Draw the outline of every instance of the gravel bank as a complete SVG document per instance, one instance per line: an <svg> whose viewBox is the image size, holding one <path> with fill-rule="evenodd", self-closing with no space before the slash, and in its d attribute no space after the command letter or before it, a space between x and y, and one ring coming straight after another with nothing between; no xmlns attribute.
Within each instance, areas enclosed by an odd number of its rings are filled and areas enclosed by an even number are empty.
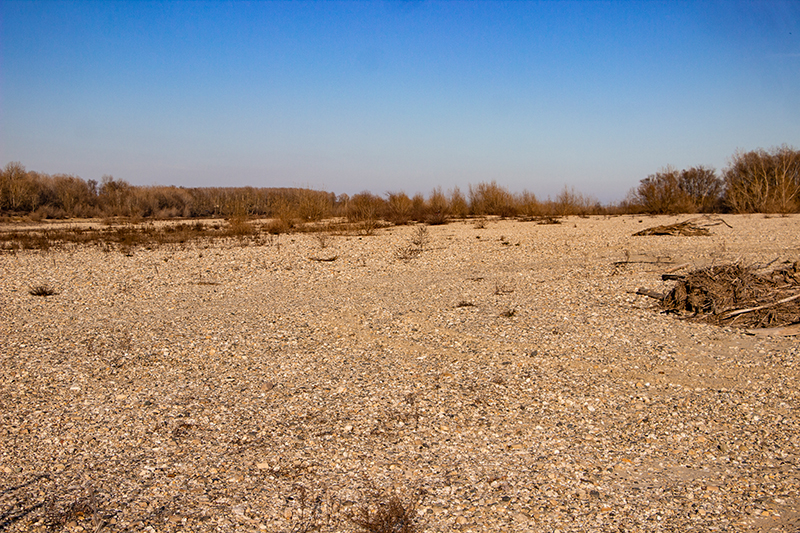
<svg viewBox="0 0 800 533"><path fill-rule="evenodd" d="M384 228L372 236L331 236L325 249L314 235L285 235L262 247L225 244L135 250L131 256L89 248L0 255L0 531L359 531L346 517L370 501L370 493L395 491L407 501L417 491L420 531L574 531L799 531L800 515L799 337L753 337L739 330L677 320L654 310L654 300L633 293L641 286L666 293L671 284L659 276L672 265L800 259L800 216L789 217L731 216L708 237L632 237L635 230L682 220L674 217L569 218L557 226L498 220L481 228L469 221L429 228L425 249L408 260L397 256L414 239L415 227ZM59 292L46 298L29 295L28 286L47 283Z"/></svg>

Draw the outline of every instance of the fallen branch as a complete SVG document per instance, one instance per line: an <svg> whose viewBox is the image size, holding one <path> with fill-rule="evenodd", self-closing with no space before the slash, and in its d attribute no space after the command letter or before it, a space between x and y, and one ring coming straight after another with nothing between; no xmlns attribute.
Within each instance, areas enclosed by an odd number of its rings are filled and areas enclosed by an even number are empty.
<svg viewBox="0 0 800 533"><path fill-rule="evenodd" d="M800 298L800 293L777 301L772 303L760 306L744 309L737 310L724 313L720 318L724 320L735 316L768 308L792 301L796 299Z"/></svg>
<svg viewBox="0 0 800 533"><path fill-rule="evenodd" d="M683 263L685 264L678 265L664 271L665 275L687 267L690 266L690 263Z"/></svg>
<svg viewBox="0 0 800 533"><path fill-rule="evenodd" d="M330 262L334 261L338 259L338 256L334 256L327 258L309 257L308 259L312 261L319 262Z"/></svg>
<svg viewBox="0 0 800 533"><path fill-rule="evenodd" d="M636 294L645 296L662 301L666 295L642 287L642 288L637 289Z"/></svg>
<svg viewBox="0 0 800 533"><path fill-rule="evenodd" d="M638 264L653 264L662 265L669 264L673 261L671 257L666 256L664 257L659 257L654 260L626 260L614 262L613 265Z"/></svg>

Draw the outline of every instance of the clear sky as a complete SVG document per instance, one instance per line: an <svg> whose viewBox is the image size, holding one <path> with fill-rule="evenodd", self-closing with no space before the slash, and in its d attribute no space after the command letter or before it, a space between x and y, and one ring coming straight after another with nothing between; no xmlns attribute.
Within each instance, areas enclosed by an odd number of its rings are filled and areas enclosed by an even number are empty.
<svg viewBox="0 0 800 533"><path fill-rule="evenodd" d="M418 1L372 2L27 2L0 0L0 165L19 160L30 170L99 179L105 173L138 185L227 186L305 186L340 193L401 191L428 194L435 185L447 189L493 180L515 192L527 189L544 200L567 186L605 202L619 201L643 178L669 164L681 168L702 164L721 169L735 151L786 144L800 148L800 1L721 2L440 2Z"/></svg>

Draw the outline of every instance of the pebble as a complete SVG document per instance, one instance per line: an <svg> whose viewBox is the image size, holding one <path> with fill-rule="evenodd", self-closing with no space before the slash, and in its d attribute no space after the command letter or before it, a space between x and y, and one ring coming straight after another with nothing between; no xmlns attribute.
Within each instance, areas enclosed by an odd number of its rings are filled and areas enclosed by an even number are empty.
<svg viewBox="0 0 800 533"><path fill-rule="evenodd" d="M52 496L63 508L86 498L91 487L98 508L114 514L118 530L183 531L293 530L356 531L347 513L376 506L375 495L396 495L408 505L415 497L423 531L678 531L735 530L742 520L769 520L774 531L792 531L790 517L798 515L800 436L797 339L782 337L751 337L734 328L717 328L660 314L650 299L632 294L639 287L667 290L660 276L667 266L645 263L613 264L626 257L668 257L698 266L725 261L764 262L799 253L800 216L771 217L724 216L732 227L716 226L712 237L632 237L641 216L571 218L561 225L497 220L477 229L470 221L430 227L428 248L411 260L399 260L394 252L413 237L414 226L380 229L374 236L332 235L324 252L337 261L308 261L322 251L313 234L282 235L260 245L228 242L134 250L132 257L91 247L0 255L0 384L0 466L9 497L28 507ZM8 531L30 531L45 511L38 508L8 527ZM28 295L27 286L42 281L52 284L60 293L44 299ZM680 217L647 217L652 226L678 222ZM93 529L89 517L76 521L76 528Z"/></svg>

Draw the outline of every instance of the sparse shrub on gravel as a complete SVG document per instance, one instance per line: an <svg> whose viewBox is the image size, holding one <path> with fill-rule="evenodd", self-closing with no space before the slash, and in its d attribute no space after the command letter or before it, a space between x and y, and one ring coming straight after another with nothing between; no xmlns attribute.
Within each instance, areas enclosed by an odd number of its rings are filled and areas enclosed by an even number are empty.
<svg viewBox="0 0 800 533"><path fill-rule="evenodd" d="M411 497L404 499L395 491L383 492L374 488L369 491L367 502L361 504L359 508L348 516L350 521L366 533L415 533L421 531L417 522L417 506L422 495L416 491Z"/></svg>
<svg viewBox="0 0 800 533"><path fill-rule="evenodd" d="M42 284L38 285L32 286L29 289L29 294L34 296L38 296L45 297L54 295L58 294L56 290L50 286L46 284Z"/></svg>

